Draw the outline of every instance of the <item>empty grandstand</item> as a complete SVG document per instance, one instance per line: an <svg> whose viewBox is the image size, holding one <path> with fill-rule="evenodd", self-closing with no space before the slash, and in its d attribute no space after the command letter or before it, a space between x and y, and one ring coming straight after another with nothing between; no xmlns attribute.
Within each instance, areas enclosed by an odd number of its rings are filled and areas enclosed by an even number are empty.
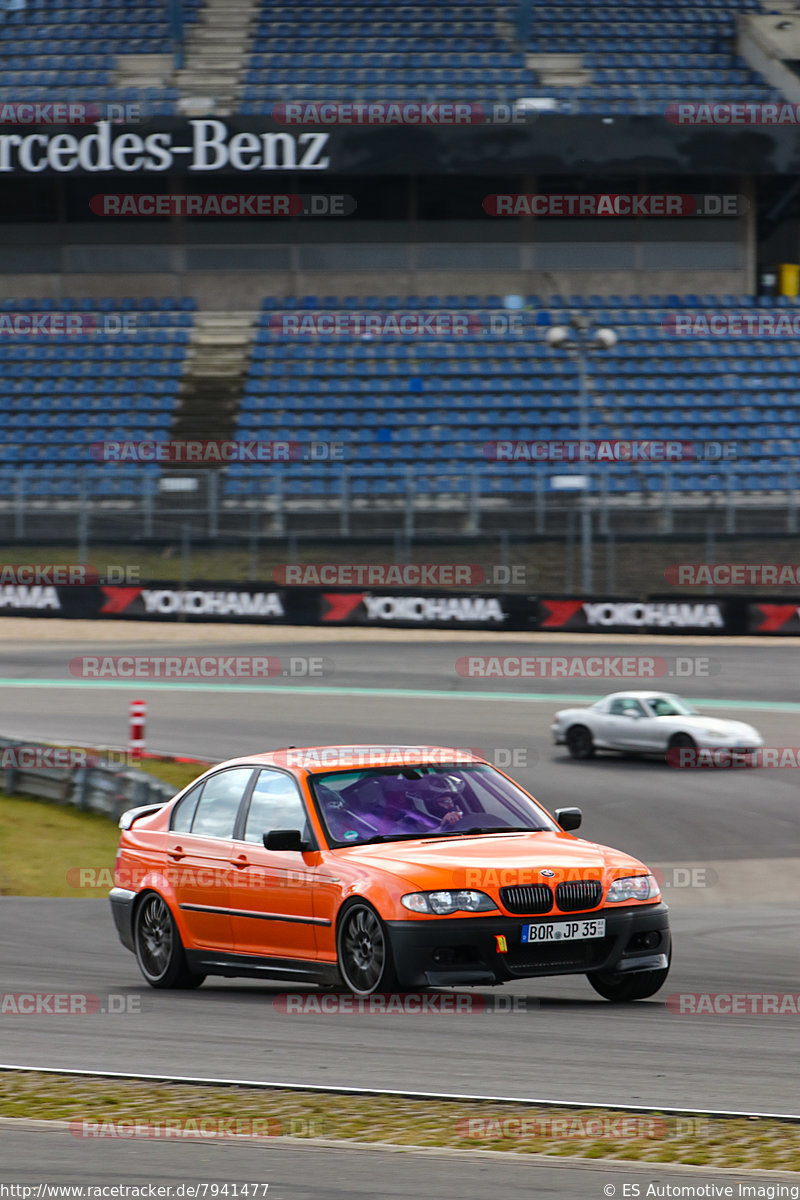
<svg viewBox="0 0 800 1200"><path fill-rule="evenodd" d="M780 289L763 281L800 257L800 202L790 174L794 128L760 118L761 107L789 101L741 55L740 22L763 12L757 0L655 3L530 4L526 22L517 3L316 4L184 2L181 10L157 0L137 4L33 1L1 22L0 168L8 194L0 253L0 399L6 431L0 469L0 503L16 513L17 532L46 511L65 524L89 510L140 514L147 528L173 517L235 522L242 513L263 514L264 532L310 527L333 513L342 533L383 516L383 528L420 529L450 513L453 528L545 526L572 519L571 482L604 514L714 505L775 512L793 528L800 444L796 437L796 328L736 323L736 316L796 314L797 294L787 270ZM512 196L711 196L705 215L604 217L593 214L496 216L487 197ZM286 461L124 460L101 446L193 440L291 444ZM493 443L566 443L588 435L596 442L664 441L697 448L673 457L598 461L497 455ZM193 215L187 197L239 197L293 196L292 216ZM584 325L614 330L614 346L581 356L554 349L547 330ZM688 127L669 115L683 101L748 108L752 121ZM419 330L360 328L355 317L414 313ZM87 321L67 332L44 319L32 331L10 318L82 314ZM292 314L339 314L340 326L296 333ZM694 313L728 320L682 333L674 323ZM461 327L429 333L423 322L432 313L462 320ZM133 216L115 216L124 197L143 203Z"/></svg>

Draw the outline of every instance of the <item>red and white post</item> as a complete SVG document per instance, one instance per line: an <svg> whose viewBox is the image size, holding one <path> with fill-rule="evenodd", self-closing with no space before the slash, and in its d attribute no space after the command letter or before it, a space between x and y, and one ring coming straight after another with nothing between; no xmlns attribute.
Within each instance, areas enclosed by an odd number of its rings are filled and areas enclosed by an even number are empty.
<svg viewBox="0 0 800 1200"><path fill-rule="evenodd" d="M130 701L130 718L129 751L131 758L138 759L142 757L145 747L146 702L141 700Z"/></svg>

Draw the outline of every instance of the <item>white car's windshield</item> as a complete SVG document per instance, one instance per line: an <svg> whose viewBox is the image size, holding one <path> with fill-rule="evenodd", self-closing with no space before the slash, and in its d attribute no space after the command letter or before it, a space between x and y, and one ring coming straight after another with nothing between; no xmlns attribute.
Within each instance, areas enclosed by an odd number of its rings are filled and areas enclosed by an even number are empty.
<svg viewBox="0 0 800 1200"><path fill-rule="evenodd" d="M397 840L430 836L462 836L467 833L558 830L558 826L509 780L488 765L468 766L444 765L440 767L378 768L338 771L310 776L309 781L332 845L350 845L373 841Z"/></svg>
<svg viewBox="0 0 800 1200"><path fill-rule="evenodd" d="M658 717L667 716L674 716L699 715L696 709L677 697L670 696L652 697L645 702L653 714Z"/></svg>

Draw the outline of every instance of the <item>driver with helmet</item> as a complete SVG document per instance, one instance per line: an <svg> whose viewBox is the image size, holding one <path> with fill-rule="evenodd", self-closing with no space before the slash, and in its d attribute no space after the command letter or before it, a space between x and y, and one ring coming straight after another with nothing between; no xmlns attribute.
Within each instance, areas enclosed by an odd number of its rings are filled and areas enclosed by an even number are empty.
<svg viewBox="0 0 800 1200"><path fill-rule="evenodd" d="M421 777L417 785L418 794L432 820L431 831L438 832L445 832L457 825L464 815L463 810L459 805L459 799L465 788L465 780L457 775L438 773L432 773Z"/></svg>
<svg viewBox="0 0 800 1200"><path fill-rule="evenodd" d="M464 814L457 801L465 786L465 781L458 776L432 773L410 782L401 776L380 778L367 801L365 796L356 810L329 788L319 784L317 790L330 829L337 840L354 840L377 835L386 836L405 834L446 832L458 824ZM421 802L422 807L418 809L411 804L415 800Z"/></svg>

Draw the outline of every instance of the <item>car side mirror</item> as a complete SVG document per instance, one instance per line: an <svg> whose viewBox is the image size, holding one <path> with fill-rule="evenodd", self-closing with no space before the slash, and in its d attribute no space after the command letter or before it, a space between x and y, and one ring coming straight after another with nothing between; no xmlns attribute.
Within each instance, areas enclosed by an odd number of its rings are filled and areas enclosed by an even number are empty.
<svg viewBox="0 0 800 1200"><path fill-rule="evenodd" d="M579 828L582 822L582 810L576 807L560 809L555 810L555 818L563 831L570 831Z"/></svg>
<svg viewBox="0 0 800 1200"><path fill-rule="evenodd" d="M301 852L304 844L300 830L273 830L263 834L263 844L267 850L282 851L294 851Z"/></svg>

